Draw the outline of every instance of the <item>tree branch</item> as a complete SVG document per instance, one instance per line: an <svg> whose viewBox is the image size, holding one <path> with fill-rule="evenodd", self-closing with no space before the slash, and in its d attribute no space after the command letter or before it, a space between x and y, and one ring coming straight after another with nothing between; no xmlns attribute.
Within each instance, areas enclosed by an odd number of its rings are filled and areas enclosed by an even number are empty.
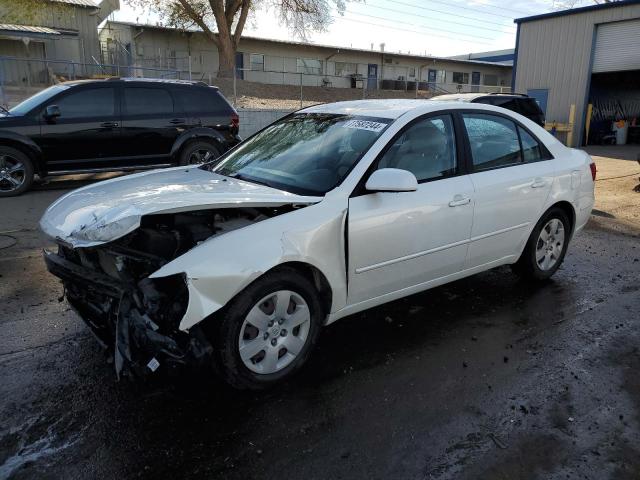
<svg viewBox="0 0 640 480"><path fill-rule="evenodd" d="M212 41L216 46L219 46L219 41L215 34L206 24L203 19L203 16L199 15L190 4L188 0L178 0L178 2L185 12L204 32Z"/></svg>
<svg viewBox="0 0 640 480"><path fill-rule="evenodd" d="M233 38L235 49L237 49L239 44L240 39L251 7L251 0L244 0L242 3L242 7L239 19L234 31Z"/></svg>

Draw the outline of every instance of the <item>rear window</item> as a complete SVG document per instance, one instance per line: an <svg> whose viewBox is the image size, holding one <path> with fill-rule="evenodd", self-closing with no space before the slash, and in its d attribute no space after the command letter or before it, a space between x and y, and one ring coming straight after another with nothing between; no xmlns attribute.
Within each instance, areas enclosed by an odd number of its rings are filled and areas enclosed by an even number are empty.
<svg viewBox="0 0 640 480"><path fill-rule="evenodd" d="M187 113L201 113L213 111L227 110L226 103L220 97L218 91L212 88L204 87L202 88L184 88L176 89L174 93L184 112Z"/></svg>
<svg viewBox="0 0 640 480"><path fill-rule="evenodd" d="M174 109L173 100L170 93L166 90L161 88L150 88L128 87L124 89L125 113L132 115L153 115L169 113L173 113Z"/></svg>
<svg viewBox="0 0 640 480"><path fill-rule="evenodd" d="M541 110L535 100L531 98L525 99L519 99L521 113L526 116L534 116L542 114Z"/></svg>

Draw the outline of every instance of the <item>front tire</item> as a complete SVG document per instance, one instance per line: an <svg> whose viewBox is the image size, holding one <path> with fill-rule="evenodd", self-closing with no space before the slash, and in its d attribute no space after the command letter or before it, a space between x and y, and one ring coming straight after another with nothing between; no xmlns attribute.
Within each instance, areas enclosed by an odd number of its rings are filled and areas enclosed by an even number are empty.
<svg viewBox="0 0 640 480"><path fill-rule="evenodd" d="M294 269L284 268L264 276L250 285L233 300L218 319L211 320L219 323L214 339L216 369L226 382L235 388L256 390L265 389L288 378L301 368L309 357L318 337L324 315L317 290L309 279Z"/></svg>
<svg viewBox="0 0 640 480"><path fill-rule="evenodd" d="M34 168L31 159L21 151L11 147L5 146L0 146L0 197L7 197L20 195L29 189L33 182L34 178Z"/></svg>
<svg viewBox="0 0 640 480"><path fill-rule="evenodd" d="M556 207L549 210L537 223L530 236L521 257L513 267L513 271L527 279L539 281L548 279L558 270L564 259L570 238L571 230L571 224L566 214L562 209Z"/></svg>

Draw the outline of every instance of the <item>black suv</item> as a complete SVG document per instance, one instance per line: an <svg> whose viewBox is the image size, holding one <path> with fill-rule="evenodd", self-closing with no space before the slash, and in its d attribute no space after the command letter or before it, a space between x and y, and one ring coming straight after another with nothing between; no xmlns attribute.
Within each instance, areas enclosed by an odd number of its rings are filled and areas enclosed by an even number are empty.
<svg viewBox="0 0 640 480"><path fill-rule="evenodd" d="M103 80L88 80L61 83L41 91L8 111L0 112L0 197L20 194L30 188L35 173L40 176L107 171L135 170L205 162L214 159L238 143L239 118L237 113L216 87L212 87L200 82L165 80L112 78Z"/></svg>
<svg viewBox="0 0 640 480"><path fill-rule="evenodd" d="M545 116L535 99L524 94L511 94L493 93L489 94L483 93L462 93L460 94L450 94L433 97L433 100L442 101L459 101L473 103L480 103L498 106L518 113L528 118L544 128L545 120Z"/></svg>

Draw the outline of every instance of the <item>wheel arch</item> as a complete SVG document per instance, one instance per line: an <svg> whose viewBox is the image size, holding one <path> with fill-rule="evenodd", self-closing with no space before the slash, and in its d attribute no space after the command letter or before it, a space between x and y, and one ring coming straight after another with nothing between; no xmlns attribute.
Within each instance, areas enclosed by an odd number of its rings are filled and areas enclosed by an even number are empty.
<svg viewBox="0 0 640 480"><path fill-rule="evenodd" d="M4 146L16 149L24 154L33 162L34 172L41 176L47 172L42 161L42 152L36 144L25 140L18 137L0 136L0 146Z"/></svg>
<svg viewBox="0 0 640 480"><path fill-rule="evenodd" d="M540 218L543 218L550 210L554 208L558 208L562 210L567 216L570 222L570 235L572 235L575 229L576 215L575 209L571 203L565 200L563 200L555 203L548 208L543 214Z"/></svg>
<svg viewBox="0 0 640 480"><path fill-rule="evenodd" d="M207 141L219 148L221 154L226 150L226 143L223 136L218 132L214 130L202 128L197 128L195 129L189 130L176 139L171 150L171 157L177 161L179 156L184 148L192 141Z"/></svg>

